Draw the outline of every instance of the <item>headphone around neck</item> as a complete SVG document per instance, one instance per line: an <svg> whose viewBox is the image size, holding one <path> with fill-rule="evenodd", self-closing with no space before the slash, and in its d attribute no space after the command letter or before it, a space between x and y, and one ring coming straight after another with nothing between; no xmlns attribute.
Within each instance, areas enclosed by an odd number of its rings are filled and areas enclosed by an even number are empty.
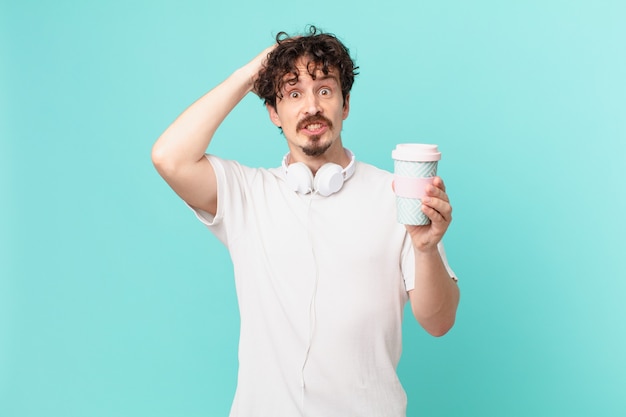
<svg viewBox="0 0 626 417"><path fill-rule="evenodd" d="M355 168L355 157L352 152L344 148L351 161L344 170L340 165L333 163L327 163L322 166L314 176L306 164L299 162L289 164L290 153L288 153L283 157L282 164L286 181L291 189L301 194L317 193L323 196L328 196L339 191L342 187L344 182L348 180L354 174Z"/></svg>

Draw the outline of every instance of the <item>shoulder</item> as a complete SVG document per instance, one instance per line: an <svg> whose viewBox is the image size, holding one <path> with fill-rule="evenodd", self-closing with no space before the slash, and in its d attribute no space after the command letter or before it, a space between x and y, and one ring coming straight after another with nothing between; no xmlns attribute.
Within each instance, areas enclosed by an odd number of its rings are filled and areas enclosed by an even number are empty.
<svg viewBox="0 0 626 417"><path fill-rule="evenodd" d="M235 160L227 159L211 154L206 154L207 159L209 160L214 167L219 167L226 170L233 171L242 171L253 170L253 168L248 167L242 164Z"/></svg>
<svg viewBox="0 0 626 417"><path fill-rule="evenodd" d="M266 170L268 169L251 167L234 160L220 157L210 154L205 155L211 164L212 164L216 171L220 171L227 177L235 176L243 178L252 179L262 174L266 174L270 171Z"/></svg>
<svg viewBox="0 0 626 417"><path fill-rule="evenodd" d="M382 169L368 163L356 161L356 165L355 172L354 176L362 181L367 181L382 182L384 183L392 181L394 175L388 171Z"/></svg>
<svg viewBox="0 0 626 417"><path fill-rule="evenodd" d="M353 176L347 182L345 186L349 191L345 194L359 200L368 199L374 196L382 201L390 199L394 197L392 189L393 174L368 163L357 161Z"/></svg>
<svg viewBox="0 0 626 417"><path fill-rule="evenodd" d="M235 189L247 195L258 194L261 198L275 188L279 190L281 182L284 182L283 177L282 170L277 168L250 167L238 161L215 156L210 154L206 156L214 168L218 182L224 192L232 193Z"/></svg>

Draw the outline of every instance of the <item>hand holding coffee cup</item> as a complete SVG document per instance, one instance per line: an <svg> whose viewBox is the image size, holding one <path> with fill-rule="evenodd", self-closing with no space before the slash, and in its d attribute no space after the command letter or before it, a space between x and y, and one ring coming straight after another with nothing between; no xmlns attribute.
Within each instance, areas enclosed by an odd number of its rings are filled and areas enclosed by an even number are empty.
<svg viewBox="0 0 626 417"><path fill-rule="evenodd" d="M437 173L438 161L442 158L437 145L410 143L408 144L398 144L391 154L394 161L394 188L396 196L397 220L400 224L415 225L426 225L430 223L430 219L422 211L422 200L426 194L426 187L431 184Z"/></svg>

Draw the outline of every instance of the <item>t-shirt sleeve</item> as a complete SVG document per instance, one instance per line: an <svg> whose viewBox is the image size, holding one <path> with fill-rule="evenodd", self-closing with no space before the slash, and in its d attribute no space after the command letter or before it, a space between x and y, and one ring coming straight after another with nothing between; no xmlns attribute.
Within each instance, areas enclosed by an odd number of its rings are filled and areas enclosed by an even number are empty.
<svg viewBox="0 0 626 417"><path fill-rule="evenodd" d="M237 161L226 160L207 154L206 157L213 167L216 176L218 200L217 209L215 216L203 210L187 205L195 214L198 219L221 241L227 245L229 238L229 231L226 222L224 222L224 216L227 212L229 217L237 215L236 211L242 208L246 199L245 194L246 174L244 168Z"/></svg>

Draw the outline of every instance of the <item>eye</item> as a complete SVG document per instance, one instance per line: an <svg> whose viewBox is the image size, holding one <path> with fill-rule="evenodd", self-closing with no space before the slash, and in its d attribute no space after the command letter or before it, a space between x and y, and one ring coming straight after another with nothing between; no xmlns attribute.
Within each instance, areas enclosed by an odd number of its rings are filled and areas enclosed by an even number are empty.
<svg viewBox="0 0 626 417"><path fill-rule="evenodd" d="M322 88L321 90L320 88L319 94L322 96L327 96L331 95L332 92L330 88Z"/></svg>
<svg viewBox="0 0 626 417"><path fill-rule="evenodd" d="M297 91L291 91L289 94L289 98L296 99L300 97L300 93Z"/></svg>

